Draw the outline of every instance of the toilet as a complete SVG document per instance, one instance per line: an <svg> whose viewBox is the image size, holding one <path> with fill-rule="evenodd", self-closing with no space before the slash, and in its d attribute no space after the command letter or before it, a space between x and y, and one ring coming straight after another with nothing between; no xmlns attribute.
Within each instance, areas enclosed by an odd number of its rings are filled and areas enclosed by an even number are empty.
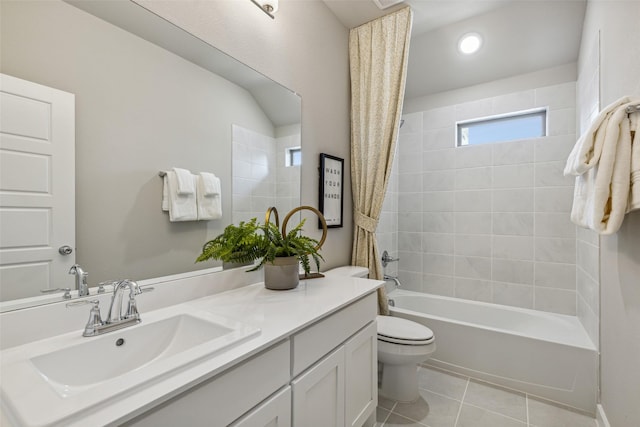
<svg viewBox="0 0 640 427"><path fill-rule="evenodd" d="M406 402L412 402L418 399L417 365L427 360L435 350L435 338L433 332L422 324L398 317L378 315L377 320L377 346L378 361L382 363L382 378L380 386L380 394L386 398L397 401ZM337 275L368 278L368 271L367 267L345 266L326 271L324 275Z"/></svg>

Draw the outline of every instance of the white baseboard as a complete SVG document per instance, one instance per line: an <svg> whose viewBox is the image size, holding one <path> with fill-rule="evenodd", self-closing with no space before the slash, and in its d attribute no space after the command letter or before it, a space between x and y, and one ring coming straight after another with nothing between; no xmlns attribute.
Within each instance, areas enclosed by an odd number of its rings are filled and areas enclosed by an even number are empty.
<svg viewBox="0 0 640 427"><path fill-rule="evenodd" d="M597 405L596 415L596 419L598 426L599 427L611 427L607 419L604 409L601 404Z"/></svg>

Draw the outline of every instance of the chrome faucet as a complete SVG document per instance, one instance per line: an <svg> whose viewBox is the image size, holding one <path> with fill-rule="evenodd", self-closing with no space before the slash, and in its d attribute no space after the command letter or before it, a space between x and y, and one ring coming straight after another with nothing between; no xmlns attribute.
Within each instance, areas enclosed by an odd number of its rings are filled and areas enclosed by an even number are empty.
<svg viewBox="0 0 640 427"><path fill-rule="evenodd" d="M119 281L115 284L108 314L105 324L112 324L127 321L140 321L140 317L137 308L135 297L143 292L142 291L136 282L127 279ZM122 303L124 290L129 288L129 300L127 310L123 316L122 311Z"/></svg>
<svg viewBox="0 0 640 427"><path fill-rule="evenodd" d="M79 264L75 264L69 269L69 274L75 275L76 288L80 297L89 295L89 291L87 281L88 272L86 272L81 268Z"/></svg>
<svg viewBox="0 0 640 427"><path fill-rule="evenodd" d="M68 303L67 307L89 304L93 305L90 314L89 320L82 336L89 337L98 335L137 324L141 321L140 315L138 311L135 297L141 293L153 290L153 288L149 288L141 289L136 282L126 279L114 282L114 289L108 314L107 319L103 322L100 315L99 300L82 300L75 302ZM123 293L128 289L129 291L129 299L126 312L122 314L122 307Z"/></svg>
<svg viewBox="0 0 640 427"><path fill-rule="evenodd" d="M395 283L396 287L397 288L401 287L400 281L399 280L397 276L390 276L385 274L382 278L386 281L392 281Z"/></svg>

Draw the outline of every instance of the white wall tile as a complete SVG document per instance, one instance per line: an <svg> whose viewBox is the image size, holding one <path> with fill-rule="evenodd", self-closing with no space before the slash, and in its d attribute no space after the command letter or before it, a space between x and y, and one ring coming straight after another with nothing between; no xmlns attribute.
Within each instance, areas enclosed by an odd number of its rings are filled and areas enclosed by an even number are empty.
<svg viewBox="0 0 640 427"><path fill-rule="evenodd" d="M426 151L444 149L450 149L455 147L455 130L453 126L450 128L444 128L433 130L426 130L422 136L423 150Z"/></svg>
<svg viewBox="0 0 640 427"><path fill-rule="evenodd" d="M576 315L576 294L575 290L569 290L546 288L540 288L536 287L534 290L534 309L569 315Z"/></svg>
<svg viewBox="0 0 640 427"><path fill-rule="evenodd" d="M569 108L574 108L576 100L576 82L570 82L561 84L535 89L535 107L547 107L551 110Z"/></svg>
<svg viewBox="0 0 640 427"><path fill-rule="evenodd" d="M426 232L422 234L422 248L425 253L447 254L452 255L454 252L454 234L444 233L434 233Z"/></svg>
<svg viewBox="0 0 640 427"><path fill-rule="evenodd" d="M455 194L453 191L430 191L423 193L423 208L424 212L453 212L454 208Z"/></svg>
<svg viewBox="0 0 640 427"><path fill-rule="evenodd" d="M524 189L515 189L493 190L492 199L494 212L532 212L534 205L534 192L532 188L526 188Z"/></svg>
<svg viewBox="0 0 640 427"><path fill-rule="evenodd" d="M489 258L462 256L455 256L455 277L490 280L491 278L491 259Z"/></svg>
<svg viewBox="0 0 640 427"><path fill-rule="evenodd" d="M423 212L423 198L422 193L398 193L398 210L401 212Z"/></svg>
<svg viewBox="0 0 640 427"><path fill-rule="evenodd" d="M531 261L526 261L502 259L496 259L498 258L492 260L492 280L502 282L532 285L534 278L534 263Z"/></svg>
<svg viewBox="0 0 640 427"><path fill-rule="evenodd" d="M490 166L492 161L492 150L493 144L482 144L484 145L466 146L455 147L455 167L459 169L462 168L473 168L485 166Z"/></svg>
<svg viewBox="0 0 640 427"><path fill-rule="evenodd" d="M456 212L454 216L455 220L455 234L491 234L492 228L491 213L476 213Z"/></svg>
<svg viewBox="0 0 640 427"><path fill-rule="evenodd" d="M459 212L490 212L492 208L492 190L473 190L471 191L459 191L455 192L455 210Z"/></svg>
<svg viewBox="0 0 640 427"><path fill-rule="evenodd" d="M520 307L527 308L533 308L533 287L531 286L498 282L492 281L493 293L493 301L494 303Z"/></svg>
<svg viewBox="0 0 640 427"><path fill-rule="evenodd" d="M401 133L398 138L398 142L396 148L396 155L398 156L406 154L417 153L421 152L423 149L423 133Z"/></svg>
<svg viewBox="0 0 640 427"><path fill-rule="evenodd" d="M461 278L457 277L455 280L455 297L460 298L477 301L490 302L492 301L492 286L490 281L484 280Z"/></svg>
<svg viewBox="0 0 640 427"><path fill-rule="evenodd" d="M454 271L454 256L450 255L438 254L425 253L423 256L423 273L428 274L433 274L440 275L449 276L453 275Z"/></svg>
<svg viewBox="0 0 640 427"><path fill-rule="evenodd" d="M423 220L422 225L422 231L426 232L441 233L451 233L453 229L454 225L454 212L425 212L422 217Z"/></svg>
<svg viewBox="0 0 640 427"><path fill-rule="evenodd" d="M511 213L493 213L493 235L508 235L531 236L533 235L534 227L534 217L532 213L521 213L515 212Z"/></svg>
<svg viewBox="0 0 640 427"><path fill-rule="evenodd" d="M576 226L571 222L569 213L535 213L535 235L542 237L560 237L575 238L576 234Z"/></svg>
<svg viewBox="0 0 640 427"><path fill-rule="evenodd" d="M406 251L400 251L399 249L398 254L399 259L398 264L398 268L399 270L415 272L422 273L423 264L422 255L420 252Z"/></svg>
<svg viewBox="0 0 640 427"><path fill-rule="evenodd" d="M421 173L424 169L423 164L423 160L422 151L413 153L401 154L396 157L398 162L399 168L404 173Z"/></svg>
<svg viewBox="0 0 640 427"><path fill-rule="evenodd" d="M576 288L576 266L573 264L564 264L548 262L537 262L535 268L534 285L538 287L547 287L560 289L575 290Z"/></svg>
<svg viewBox="0 0 640 427"><path fill-rule="evenodd" d="M504 236L494 235L492 238L492 256L495 258L500 258L514 260L533 260L534 249L533 244L533 238L525 236Z"/></svg>
<svg viewBox="0 0 640 427"><path fill-rule="evenodd" d="M536 188L534 191L534 208L535 212L570 212L572 206L574 189L571 187L547 187L545 188Z"/></svg>
<svg viewBox="0 0 640 427"><path fill-rule="evenodd" d="M529 188L533 186L534 178L534 168L532 164L524 164L518 165L495 166L493 169L493 189L508 188Z"/></svg>
<svg viewBox="0 0 640 427"><path fill-rule="evenodd" d="M398 251L422 252L422 233L412 232L398 232Z"/></svg>
<svg viewBox="0 0 640 427"><path fill-rule="evenodd" d="M491 257L491 235L459 235L455 235L455 254L464 256Z"/></svg>
<svg viewBox="0 0 640 427"><path fill-rule="evenodd" d="M456 173L452 170L444 170L446 171L424 172L420 178L416 177L410 177L413 179L422 180L418 183L414 183L413 186L416 187L419 183L424 190L425 191L442 191L453 190L455 187Z"/></svg>
<svg viewBox="0 0 640 427"><path fill-rule="evenodd" d="M423 152L422 156L423 158L423 171L435 171L440 170L453 169L455 165L455 148L446 148L448 149L443 149ZM417 152L414 156L418 156Z"/></svg>
<svg viewBox="0 0 640 427"><path fill-rule="evenodd" d="M454 172L455 189L458 190L481 189L490 189L492 180L492 168L488 167L478 167L480 168L459 169Z"/></svg>
<svg viewBox="0 0 640 427"><path fill-rule="evenodd" d="M535 103L535 94L534 90L528 90L495 97L492 100L492 114L503 114L530 109Z"/></svg>
<svg viewBox="0 0 640 427"><path fill-rule="evenodd" d="M448 106L446 107L437 108L423 112L423 130L429 130L442 128L446 127L451 126L455 123L455 106Z"/></svg>
<svg viewBox="0 0 640 427"><path fill-rule="evenodd" d="M413 133L421 133L423 129L422 128L422 117L423 117L422 113L410 113L406 114L402 114L402 119L405 121L399 131L400 135L404 134Z"/></svg>
<svg viewBox="0 0 640 427"><path fill-rule="evenodd" d="M535 168L535 176L534 185L537 187L573 186L576 177L570 176L564 177L563 172L566 161L554 161L554 162L536 163Z"/></svg>
<svg viewBox="0 0 640 427"><path fill-rule="evenodd" d="M427 274L422 275L423 284L423 288L424 292L426 292L438 295L449 296L454 296L454 280L453 276L443 276Z"/></svg>
<svg viewBox="0 0 640 427"><path fill-rule="evenodd" d="M576 243L575 239L561 238L545 238L535 237L535 261L551 262L570 263L576 264Z"/></svg>
<svg viewBox="0 0 640 427"><path fill-rule="evenodd" d="M492 144L493 148L493 165L509 165L527 163L532 163L534 160L534 144L536 140L521 140L517 141L505 142L494 144Z"/></svg>
<svg viewBox="0 0 640 427"><path fill-rule="evenodd" d="M576 134L569 134L536 139L534 142L534 158L536 162L559 161L566 162L569 155L576 142Z"/></svg>

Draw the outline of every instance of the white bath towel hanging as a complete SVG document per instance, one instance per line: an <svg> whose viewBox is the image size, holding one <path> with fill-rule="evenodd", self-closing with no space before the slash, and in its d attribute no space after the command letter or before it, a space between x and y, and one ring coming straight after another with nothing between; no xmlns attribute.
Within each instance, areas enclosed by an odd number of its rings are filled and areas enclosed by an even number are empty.
<svg viewBox="0 0 640 427"><path fill-rule="evenodd" d="M218 219L222 217L220 181L215 175L211 173L201 172L197 177L196 194L197 200L198 220L211 220Z"/></svg>
<svg viewBox="0 0 640 427"><path fill-rule="evenodd" d="M165 177L165 181L167 184L167 188L169 217L171 222L192 221L197 220L198 216L197 204L195 191L191 194L182 195L178 194L178 181L177 174L173 171L168 171ZM196 176L191 175L192 185L195 189L195 184Z"/></svg>
<svg viewBox="0 0 640 427"><path fill-rule="evenodd" d="M170 203L169 196L169 192L168 175L165 171L163 176L162 174L163 181L163 185L162 206L162 210L166 212L170 211L169 210Z"/></svg>
<svg viewBox="0 0 640 427"><path fill-rule="evenodd" d="M564 175L576 175L573 204L571 214L571 221L582 227L589 228L601 234L612 234L618 230L628 209L631 174L631 139L629 117L626 111L626 107L640 102L640 100L631 100L626 97L613 103L603 110L589 130L577 142L568 159Z"/></svg>
<svg viewBox="0 0 640 427"><path fill-rule="evenodd" d="M627 211L628 212L635 210L640 209L640 113L637 112L630 115L630 127L634 134L632 142L631 167L629 201Z"/></svg>

